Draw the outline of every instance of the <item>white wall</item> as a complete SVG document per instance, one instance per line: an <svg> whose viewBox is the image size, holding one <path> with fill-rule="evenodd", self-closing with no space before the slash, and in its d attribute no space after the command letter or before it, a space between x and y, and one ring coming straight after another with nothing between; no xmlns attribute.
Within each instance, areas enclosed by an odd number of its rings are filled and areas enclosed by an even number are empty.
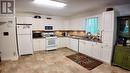
<svg viewBox="0 0 130 73"><path fill-rule="evenodd" d="M98 23L99 21L98 27L100 31L102 24L102 12L99 13L95 13L91 14L93 13L87 15L83 14L85 15L79 15L76 17L71 17L70 21L70 25L74 28L72 29L85 30L85 19L87 18L94 17L98 17L99 19Z"/></svg>
<svg viewBox="0 0 130 73"><path fill-rule="evenodd" d="M101 9L91 10L93 11L82 12L79 14L72 16L71 16L69 21L70 23L70 27L72 27L74 29L84 30L85 24L85 19L91 17L99 17L99 29L103 28L102 27L102 12L103 12L106 10L104 9L108 7L106 7L105 7ZM108 6L111 7L112 7L118 12L118 16L123 16L130 15L130 7L129 9L130 5L130 4L127 4L125 5L112 6Z"/></svg>
<svg viewBox="0 0 130 73"><path fill-rule="evenodd" d="M130 17L130 4L126 4L126 5L115 6L114 8L118 11L119 11L120 16L125 16L129 15Z"/></svg>
<svg viewBox="0 0 130 73"><path fill-rule="evenodd" d="M16 27L15 20L15 7L14 10L14 14L0 14L0 21L6 21L7 23L8 20L13 22L12 23L8 23L1 25L0 26L0 51L2 52L1 56L3 61L4 60L17 60L18 58L17 50L16 37L16 30L15 25ZM3 32L9 32L9 36L3 36Z"/></svg>

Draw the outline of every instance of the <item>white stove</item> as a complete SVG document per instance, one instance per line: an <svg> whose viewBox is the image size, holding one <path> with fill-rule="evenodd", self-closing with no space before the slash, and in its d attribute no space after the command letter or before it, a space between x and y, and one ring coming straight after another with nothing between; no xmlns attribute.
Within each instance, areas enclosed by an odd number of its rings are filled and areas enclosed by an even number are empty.
<svg viewBox="0 0 130 73"><path fill-rule="evenodd" d="M53 50L57 49L57 37L53 35L55 34L53 33L45 33L43 34L45 38L45 49L48 50Z"/></svg>
<svg viewBox="0 0 130 73"><path fill-rule="evenodd" d="M57 48L56 45L57 47L57 37L47 37L45 38L46 50L53 50Z"/></svg>

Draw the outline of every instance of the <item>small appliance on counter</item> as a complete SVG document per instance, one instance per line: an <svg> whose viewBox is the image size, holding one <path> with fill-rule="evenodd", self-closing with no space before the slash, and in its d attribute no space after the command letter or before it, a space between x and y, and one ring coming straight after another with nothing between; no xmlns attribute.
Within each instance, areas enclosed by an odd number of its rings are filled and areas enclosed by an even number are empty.
<svg viewBox="0 0 130 73"><path fill-rule="evenodd" d="M62 32L62 36L67 36L67 32Z"/></svg>

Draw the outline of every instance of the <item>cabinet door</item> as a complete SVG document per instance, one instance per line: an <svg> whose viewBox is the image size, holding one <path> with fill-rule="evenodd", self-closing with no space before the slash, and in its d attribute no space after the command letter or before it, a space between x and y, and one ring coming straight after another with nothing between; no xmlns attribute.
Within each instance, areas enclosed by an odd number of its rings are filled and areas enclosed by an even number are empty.
<svg viewBox="0 0 130 73"><path fill-rule="evenodd" d="M68 38L68 42L69 40L68 44L68 48L72 49L71 48L71 38Z"/></svg>
<svg viewBox="0 0 130 73"><path fill-rule="evenodd" d="M39 52L41 50L45 50L45 39L39 39Z"/></svg>
<svg viewBox="0 0 130 73"><path fill-rule="evenodd" d="M69 30L70 26L69 27L70 23L70 20L64 20L64 24L62 26L62 31L64 29L65 30Z"/></svg>
<svg viewBox="0 0 130 73"><path fill-rule="evenodd" d="M78 52L78 39L71 39L70 43L71 41L71 48L69 48L75 51Z"/></svg>
<svg viewBox="0 0 130 73"><path fill-rule="evenodd" d="M107 31L103 31L102 35L102 39L103 43L108 44L112 44L113 42L113 32Z"/></svg>
<svg viewBox="0 0 130 73"><path fill-rule="evenodd" d="M85 45L85 41L81 40L79 40L79 52L85 54L86 54L86 52L85 49L86 51Z"/></svg>
<svg viewBox="0 0 130 73"><path fill-rule="evenodd" d="M39 44L39 40L37 39L33 39L33 47L34 51L39 51L37 50L41 47L39 47L40 45Z"/></svg>
<svg viewBox="0 0 130 73"><path fill-rule="evenodd" d="M122 66L123 65L123 61L122 61L124 57L124 53L123 50L117 47L116 48L114 55L114 64Z"/></svg>
<svg viewBox="0 0 130 73"><path fill-rule="evenodd" d="M63 47L68 47L69 43L69 39L67 37L63 37L62 41L63 39Z"/></svg>
<svg viewBox="0 0 130 73"><path fill-rule="evenodd" d="M127 58L126 65L126 67L129 71L130 69L130 53Z"/></svg>
<svg viewBox="0 0 130 73"><path fill-rule="evenodd" d="M130 70L130 49L128 47L123 49L125 50L124 53L124 59L122 59L123 63L123 67L129 70Z"/></svg>
<svg viewBox="0 0 130 73"><path fill-rule="evenodd" d="M93 44L93 48L91 50L92 54L92 58L93 57L97 59L100 59L100 54L101 52L100 47L101 49L101 44L99 43L95 43L97 44Z"/></svg>
<svg viewBox="0 0 130 73"><path fill-rule="evenodd" d="M101 60L105 62L110 64L111 63L112 55L112 46L110 45L102 45L101 52Z"/></svg>
<svg viewBox="0 0 130 73"><path fill-rule="evenodd" d="M92 42L88 41L84 41L87 43L85 43L85 47L86 55L91 56L93 56L92 52L93 48Z"/></svg>
<svg viewBox="0 0 130 73"><path fill-rule="evenodd" d="M64 47L64 45L63 41L64 41L62 37L61 37L57 39L57 47L60 48Z"/></svg>
<svg viewBox="0 0 130 73"><path fill-rule="evenodd" d="M17 17L17 24L32 24L32 22L33 18L31 17Z"/></svg>
<svg viewBox="0 0 130 73"><path fill-rule="evenodd" d="M103 30L106 31L113 31L114 27L114 11L110 11L106 12L103 12L103 19L102 17L103 23Z"/></svg>

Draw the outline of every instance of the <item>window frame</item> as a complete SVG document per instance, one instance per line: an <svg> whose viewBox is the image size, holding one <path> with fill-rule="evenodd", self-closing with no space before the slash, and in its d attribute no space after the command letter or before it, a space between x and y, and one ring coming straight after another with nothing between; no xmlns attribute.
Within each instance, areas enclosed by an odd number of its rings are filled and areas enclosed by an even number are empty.
<svg viewBox="0 0 130 73"><path fill-rule="evenodd" d="M85 32L88 33L86 29L87 27L87 23L88 25L87 20L90 19L95 19L96 17L97 21L97 32L93 34L91 33L93 35L97 35L99 31L99 17L98 16L95 16L91 17L85 18Z"/></svg>

